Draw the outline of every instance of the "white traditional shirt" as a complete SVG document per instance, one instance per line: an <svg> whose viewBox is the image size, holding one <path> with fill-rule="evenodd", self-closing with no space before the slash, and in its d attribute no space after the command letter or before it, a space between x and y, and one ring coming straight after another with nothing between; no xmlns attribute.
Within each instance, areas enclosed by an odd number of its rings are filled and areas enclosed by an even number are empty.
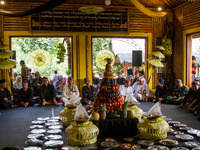
<svg viewBox="0 0 200 150"><path fill-rule="evenodd" d="M139 94L146 94L144 95L149 96L149 92L150 92L148 85L149 84L144 83L142 86L139 82L136 82L132 87L133 92L133 96L136 97L138 93Z"/></svg>
<svg viewBox="0 0 200 150"><path fill-rule="evenodd" d="M131 86L127 87L125 85L121 85L119 88L119 91L122 96L127 96L129 92L130 93L133 93L133 90Z"/></svg>
<svg viewBox="0 0 200 150"><path fill-rule="evenodd" d="M63 91L62 96L67 99L71 99L73 96L78 97L80 96L80 94L77 86L73 85L72 84L72 88L67 85L65 85L63 89Z"/></svg>

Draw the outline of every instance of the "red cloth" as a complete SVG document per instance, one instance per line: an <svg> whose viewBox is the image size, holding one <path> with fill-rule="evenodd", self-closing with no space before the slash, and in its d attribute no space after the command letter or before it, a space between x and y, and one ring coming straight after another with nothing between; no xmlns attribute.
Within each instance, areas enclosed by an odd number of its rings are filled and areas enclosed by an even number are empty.
<svg viewBox="0 0 200 150"><path fill-rule="evenodd" d="M125 77L127 74L128 67L126 65L124 69L125 73Z"/></svg>

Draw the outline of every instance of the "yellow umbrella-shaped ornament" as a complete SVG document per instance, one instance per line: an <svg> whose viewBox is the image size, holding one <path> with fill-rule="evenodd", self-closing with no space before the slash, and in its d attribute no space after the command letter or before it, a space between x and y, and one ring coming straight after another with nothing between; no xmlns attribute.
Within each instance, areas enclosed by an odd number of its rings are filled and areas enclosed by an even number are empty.
<svg viewBox="0 0 200 150"><path fill-rule="evenodd" d="M164 51L165 51L165 48L162 46L156 46L156 48L161 50Z"/></svg>
<svg viewBox="0 0 200 150"><path fill-rule="evenodd" d="M156 67L164 67L163 63L158 59L151 59L147 61L152 65Z"/></svg>
<svg viewBox="0 0 200 150"><path fill-rule="evenodd" d="M0 63L0 69L9 69L15 66L16 65L16 61L12 59L3 59Z"/></svg>
<svg viewBox="0 0 200 150"><path fill-rule="evenodd" d="M158 59L149 59L148 62L149 63L154 66L153 67L153 68L150 76L147 82L147 85L150 81L151 77L153 73L154 68L157 67L164 67L163 63Z"/></svg>
<svg viewBox="0 0 200 150"><path fill-rule="evenodd" d="M13 54L13 52L11 51L6 51L8 50L4 51L0 51L0 59L10 58Z"/></svg>
<svg viewBox="0 0 200 150"><path fill-rule="evenodd" d="M157 51L155 52L153 52L152 55L160 58L165 58L165 57L161 52Z"/></svg>

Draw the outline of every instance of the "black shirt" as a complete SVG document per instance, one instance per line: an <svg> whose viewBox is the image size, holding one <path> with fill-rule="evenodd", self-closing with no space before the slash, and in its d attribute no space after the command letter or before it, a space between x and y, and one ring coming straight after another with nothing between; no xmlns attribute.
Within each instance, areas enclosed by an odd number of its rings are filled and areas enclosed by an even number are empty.
<svg viewBox="0 0 200 150"><path fill-rule="evenodd" d="M122 78L116 78L116 81L118 85L122 85L125 84L125 78L121 77Z"/></svg>
<svg viewBox="0 0 200 150"><path fill-rule="evenodd" d="M196 91L192 90L192 88L190 88L188 94L186 94L185 99L186 100L191 99L193 100L198 99L199 101L200 97L200 88Z"/></svg>
<svg viewBox="0 0 200 150"><path fill-rule="evenodd" d="M95 85L99 86L100 84L100 79L98 77L94 77L93 80L93 85Z"/></svg>
<svg viewBox="0 0 200 150"><path fill-rule="evenodd" d="M4 100L4 98L8 98L8 100L11 96L11 95L8 89L6 88L4 88L3 92L1 89L0 92L0 102L1 104Z"/></svg>
<svg viewBox="0 0 200 150"><path fill-rule="evenodd" d="M94 100L95 95L94 91L95 93L95 90L93 86L89 86L88 88L88 86L84 86L82 90L83 98L87 98L91 100Z"/></svg>
<svg viewBox="0 0 200 150"><path fill-rule="evenodd" d="M166 98L168 95L168 87L165 85L161 86L163 87L157 86L156 87L156 98Z"/></svg>
<svg viewBox="0 0 200 150"><path fill-rule="evenodd" d="M49 100L53 100L53 98L56 98L56 93L53 85L49 84L48 85L48 86L43 85L40 87L41 93L40 95L41 99Z"/></svg>
<svg viewBox="0 0 200 150"><path fill-rule="evenodd" d="M133 77L133 69L129 69L128 68L127 73L128 76L132 75Z"/></svg>
<svg viewBox="0 0 200 150"><path fill-rule="evenodd" d="M19 102L25 102L23 103L27 102L31 102L33 97L33 92L31 88L28 88L27 91L24 91L23 87L22 90L21 88L18 94L18 98Z"/></svg>
<svg viewBox="0 0 200 150"><path fill-rule="evenodd" d="M40 77L39 79L35 78L35 80L34 78L32 84L35 88L35 84L39 83L41 86L42 82L42 78Z"/></svg>

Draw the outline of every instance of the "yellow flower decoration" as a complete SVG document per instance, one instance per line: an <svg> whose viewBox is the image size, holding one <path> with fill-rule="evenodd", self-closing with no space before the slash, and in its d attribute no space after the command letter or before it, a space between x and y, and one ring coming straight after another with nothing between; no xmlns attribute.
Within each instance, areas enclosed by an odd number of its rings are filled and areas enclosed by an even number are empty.
<svg viewBox="0 0 200 150"><path fill-rule="evenodd" d="M48 67L50 62L50 58L49 53L45 50L36 50L32 52L31 57L31 61L33 65L33 66L36 70L40 70L44 69Z"/></svg>
<svg viewBox="0 0 200 150"><path fill-rule="evenodd" d="M96 58L96 64L99 68L104 69L105 69L105 65L107 64L107 60L104 59L108 58L111 58L113 60L111 64L111 66L114 65L115 59L114 53L112 51L108 50L102 50L98 52Z"/></svg>

